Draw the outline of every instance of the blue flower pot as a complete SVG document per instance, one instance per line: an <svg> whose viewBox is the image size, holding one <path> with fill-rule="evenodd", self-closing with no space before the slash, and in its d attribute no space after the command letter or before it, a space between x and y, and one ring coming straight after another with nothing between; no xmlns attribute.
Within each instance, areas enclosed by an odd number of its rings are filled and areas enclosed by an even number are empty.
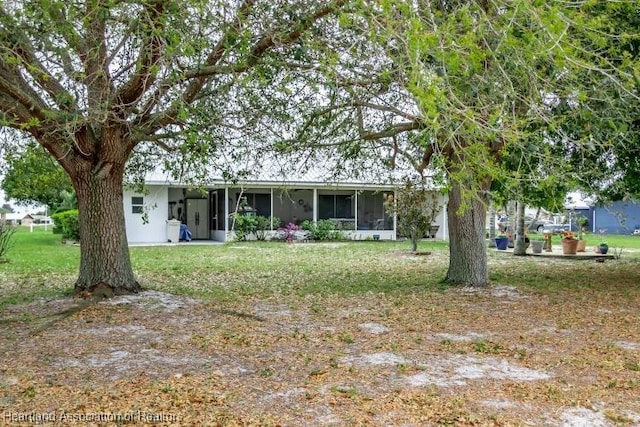
<svg viewBox="0 0 640 427"><path fill-rule="evenodd" d="M507 249L509 240L508 237L497 237L495 238L496 248L499 250L505 250Z"/></svg>

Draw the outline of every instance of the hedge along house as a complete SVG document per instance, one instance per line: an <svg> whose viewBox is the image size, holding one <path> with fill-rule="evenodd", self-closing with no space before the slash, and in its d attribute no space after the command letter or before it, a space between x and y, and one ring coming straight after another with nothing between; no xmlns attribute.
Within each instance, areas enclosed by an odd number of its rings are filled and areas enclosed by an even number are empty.
<svg viewBox="0 0 640 427"><path fill-rule="evenodd" d="M240 199L245 198L248 210L256 214L271 218L272 236L279 226L290 223L299 225L304 221L332 220L347 237L356 240L374 239L395 240L397 236L397 220L385 212L384 203L395 191L393 185L352 182L253 180L241 181L233 184L222 180L210 182L204 189L194 189L164 177L146 180L147 192L143 194L126 189L124 193L124 204L127 235L130 243L159 243L168 241L168 220L174 218L187 226L193 240L208 240L226 242L234 239L232 214L241 206ZM448 235L446 223L445 199L439 194L441 209L434 223L439 227L435 238L446 239Z"/></svg>

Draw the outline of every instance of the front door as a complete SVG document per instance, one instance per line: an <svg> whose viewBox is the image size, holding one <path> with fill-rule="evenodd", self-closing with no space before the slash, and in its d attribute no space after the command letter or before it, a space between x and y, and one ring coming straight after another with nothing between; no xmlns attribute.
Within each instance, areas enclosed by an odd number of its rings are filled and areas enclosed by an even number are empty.
<svg viewBox="0 0 640 427"><path fill-rule="evenodd" d="M186 223L191 233L191 237L194 239L209 239L209 221L207 220L208 216L208 203L207 199L186 199Z"/></svg>

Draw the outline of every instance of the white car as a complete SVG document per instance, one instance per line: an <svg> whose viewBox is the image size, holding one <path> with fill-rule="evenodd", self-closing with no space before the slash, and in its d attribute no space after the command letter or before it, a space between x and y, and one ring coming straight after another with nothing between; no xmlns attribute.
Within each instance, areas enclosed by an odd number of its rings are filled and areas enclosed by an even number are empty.
<svg viewBox="0 0 640 427"><path fill-rule="evenodd" d="M547 220L539 218L536 221L533 217L525 216L525 227L531 232L535 232L542 233L545 226L551 224L551 222ZM496 226L499 230L505 230L509 225L509 216L502 216L497 219Z"/></svg>

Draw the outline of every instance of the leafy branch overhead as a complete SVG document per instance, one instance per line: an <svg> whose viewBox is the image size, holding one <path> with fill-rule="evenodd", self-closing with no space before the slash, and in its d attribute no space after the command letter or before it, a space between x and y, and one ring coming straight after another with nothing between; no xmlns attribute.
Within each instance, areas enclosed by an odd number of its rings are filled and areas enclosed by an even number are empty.
<svg viewBox="0 0 640 427"><path fill-rule="evenodd" d="M228 2L167 2L163 1L118 3L92 2L24 2L14 8L4 7L0 12L0 41L2 48L0 115L3 125L28 131L62 162L67 170L74 168L73 160L100 157L106 148L101 142L106 138L122 137L121 143L109 147L109 156L126 157L140 142L147 141L167 151L177 151L178 134L190 125L191 108L207 98L215 98L229 92L233 86L243 84L242 75L253 68L275 62L282 49L298 41L315 22L340 7L346 1L292 3L246 0L234 7ZM238 125L230 119L229 126Z"/></svg>
<svg viewBox="0 0 640 427"><path fill-rule="evenodd" d="M298 132L291 136L291 143L332 152L340 159L361 157L393 167L412 168L428 175L447 170L449 178L483 193L486 180L511 178L532 187L545 177L558 175L558 168L571 162L575 165L563 171L577 186L586 187L598 167L584 160L626 159L638 140L635 109L638 104L638 19L637 6L627 2L589 2L572 7L563 2L537 2L517 1L423 2L397 1L359 4L351 14L341 14L337 36L324 39L324 62L318 60L314 71L299 72L309 90L304 116L299 121ZM505 153L518 153L520 163L503 164ZM596 135L587 122L587 116L601 122Z"/></svg>

